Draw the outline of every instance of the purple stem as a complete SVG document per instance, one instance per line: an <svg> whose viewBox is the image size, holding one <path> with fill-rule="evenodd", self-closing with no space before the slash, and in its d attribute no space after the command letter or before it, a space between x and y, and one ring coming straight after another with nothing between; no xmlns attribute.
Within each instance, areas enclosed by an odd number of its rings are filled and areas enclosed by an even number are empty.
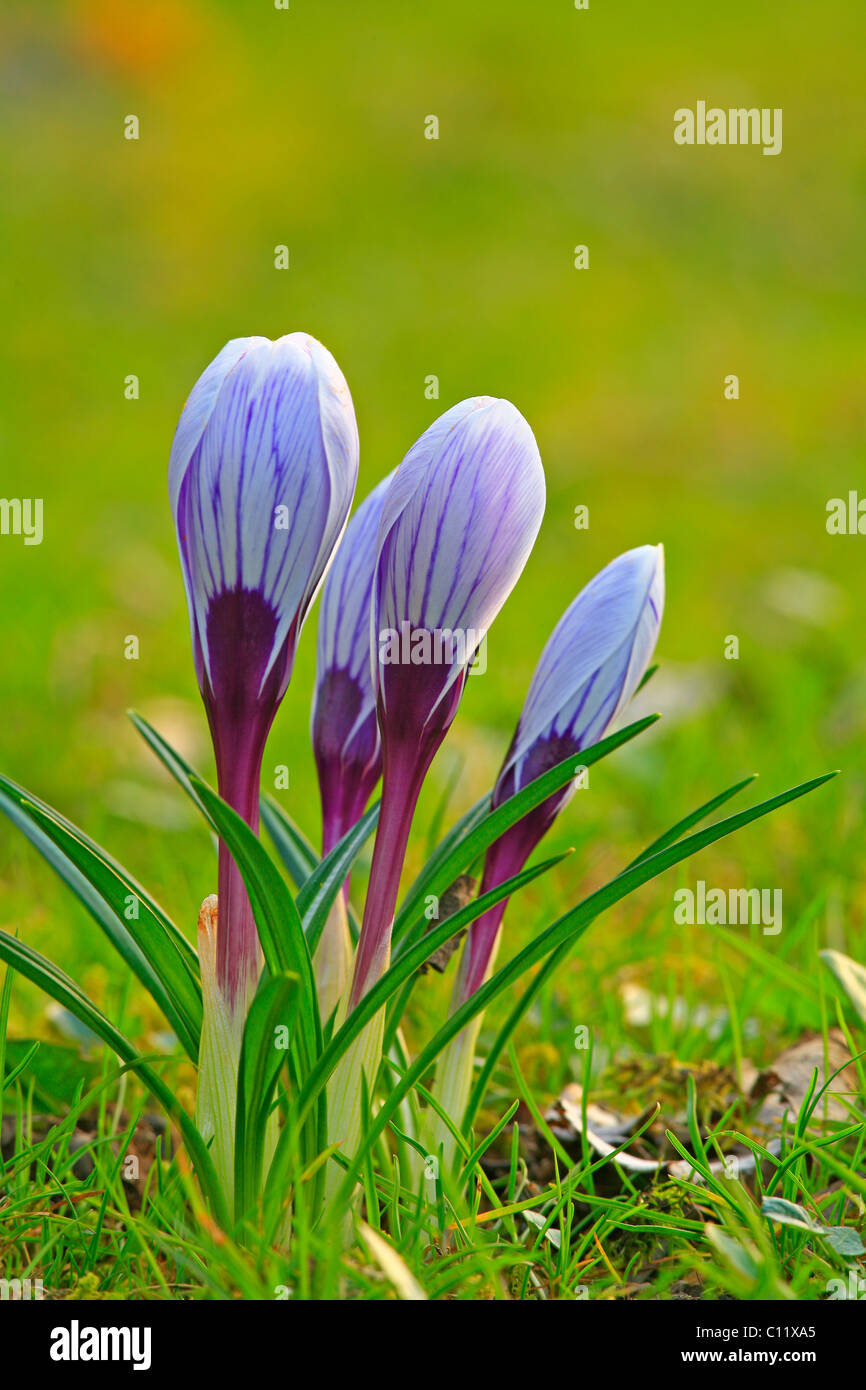
<svg viewBox="0 0 866 1390"><path fill-rule="evenodd" d="M344 836L353 826L359 817L357 816L346 824L342 816L334 812L323 811L322 820L322 858L326 857L336 846ZM348 905L351 879L351 871L347 875L342 886L342 893L345 903Z"/></svg>
<svg viewBox="0 0 866 1390"><path fill-rule="evenodd" d="M381 734L383 765L380 811L361 932L356 957L349 1007L353 1008L382 974L388 959L395 907L411 824L423 780L456 714L466 679L465 667L449 684L450 670L438 664L393 665L383 666L377 712Z"/></svg>
<svg viewBox="0 0 866 1390"><path fill-rule="evenodd" d="M522 870L528 859L553 822L564 799L562 793L555 793L505 832L487 851L479 895L498 887ZM459 976L459 1003L465 1002L484 982L509 897L502 900L487 911L471 925L461 960ZM538 769L532 768L532 777L539 775ZM512 793L510 786L500 799Z"/></svg>
<svg viewBox="0 0 866 1390"><path fill-rule="evenodd" d="M423 780L438 747L438 742L420 756L417 745L394 741L385 743L383 761L383 777L379 819L350 999L350 1008L354 1008L367 991L381 975L386 965L401 874L413 817Z"/></svg>
<svg viewBox="0 0 866 1390"><path fill-rule="evenodd" d="M211 604L208 615L208 638L214 681L202 680L202 691L213 743L220 796L237 812L254 833L258 833L261 766L266 740L288 678L294 647L294 623L263 685L262 677L276 628L275 613L258 592L239 589L220 594ZM224 842L220 838L218 868L217 980L228 1003L243 1000L249 984L259 977L260 951L252 908L238 868Z"/></svg>
<svg viewBox="0 0 866 1390"><path fill-rule="evenodd" d="M219 839L218 878L217 978L224 995L232 1003L248 981L256 979L259 967L259 943L252 909L242 877L225 843ZM235 752L227 761L217 757L219 795L239 814L254 833L259 833L259 789L264 740L259 743L249 740L249 746Z"/></svg>

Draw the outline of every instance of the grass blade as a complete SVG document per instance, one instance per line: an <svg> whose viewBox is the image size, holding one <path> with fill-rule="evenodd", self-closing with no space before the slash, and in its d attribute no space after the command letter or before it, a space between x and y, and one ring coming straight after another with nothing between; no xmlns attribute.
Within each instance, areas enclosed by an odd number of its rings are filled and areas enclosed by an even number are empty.
<svg viewBox="0 0 866 1390"><path fill-rule="evenodd" d="M155 1000L193 1061L197 1058L201 1026L201 995L195 951L157 903L115 860L71 822L5 777L0 777L0 807L81 901L123 959ZM125 914L134 907L133 917Z"/></svg>
<svg viewBox="0 0 866 1390"><path fill-rule="evenodd" d="M396 942L405 932L411 941L424 929L423 913L419 917L421 904L428 895L440 895L488 847L508 828L572 780L580 768L593 764L636 736L656 721L660 716L653 714L635 722L609 736L593 746L569 757L540 776L494 810L489 812L466 833L443 855L435 857L434 869L422 871L408 893L395 919L392 939Z"/></svg>
<svg viewBox="0 0 866 1390"><path fill-rule="evenodd" d="M573 908L515 956L453 1013L439 1031L427 1044L385 1099L350 1166L336 1199L340 1203L350 1202L366 1154L394 1115L405 1094L421 1079L443 1049L477 1014L514 983L530 968L567 941L583 934L595 918L643 884L694 853L824 784L837 774L833 772L810 780L696 833L626 870Z"/></svg>
<svg viewBox="0 0 866 1390"><path fill-rule="evenodd" d="M471 1125L485 1092L494 1068L518 1024L572 950L573 942L569 940L552 953L537 972L507 1017L488 1052L470 1093L464 1124ZM690 829L750 784L757 774L753 774L719 793L679 821L627 865L627 870L646 860L678 840Z"/></svg>
<svg viewBox="0 0 866 1390"><path fill-rule="evenodd" d="M300 889L320 862L320 857L302 832L271 795L263 795L260 799L260 813L262 822L272 841L282 862L296 887Z"/></svg>
<svg viewBox="0 0 866 1390"><path fill-rule="evenodd" d="M178 1123L203 1190L211 1202L218 1220L224 1225L227 1215L211 1157L200 1133L171 1090L153 1069L143 1061L131 1043L101 1012L83 992L77 984L54 964L22 942L0 929L0 957L7 965L36 985L66 1008L90 1029L135 1072L164 1108Z"/></svg>
<svg viewBox="0 0 866 1390"><path fill-rule="evenodd" d="M357 823L313 870L299 891L296 902L311 953L315 952L333 902L339 892L359 850L369 837L378 822L379 803L368 809Z"/></svg>
<svg viewBox="0 0 866 1390"><path fill-rule="evenodd" d="M281 974L270 978L257 993L250 1008L245 1024L238 1076L235 1141L235 1215L240 1220L252 1212L259 1193L273 1098L280 1072L290 1046L300 1004L299 978L295 975ZM278 1045L274 1034L278 1028L286 1028L286 1036Z"/></svg>

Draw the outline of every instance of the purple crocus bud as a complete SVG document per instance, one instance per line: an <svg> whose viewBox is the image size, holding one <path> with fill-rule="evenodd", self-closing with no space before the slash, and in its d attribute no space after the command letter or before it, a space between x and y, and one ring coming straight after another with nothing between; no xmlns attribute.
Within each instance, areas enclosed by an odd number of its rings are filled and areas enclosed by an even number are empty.
<svg viewBox="0 0 866 1390"><path fill-rule="evenodd" d="M171 450L169 485L188 603L195 666L213 738L220 794L257 831L260 769L266 737L290 678L299 631L347 520L357 476L358 435L347 383L330 353L312 337L296 332L274 341L258 337L231 340L200 377L184 407ZM249 902L234 861L220 845L216 967L219 984L230 1003L243 994L258 973L258 942Z"/></svg>
<svg viewBox="0 0 866 1390"><path fill-rule="evenodd" d="M323 828L323 855L328 853L358 821L381 774L381 752L371 660L370 607L376 564L378 530L385 496L394 473L390 474L366 498L351 518L322 590L319 614L316 684L312 720L312 739L321 796Z"/></svg>
<svg viewBox="0 0 866 1390"><path fill-rule="evenodd" d="M376 563L377 539L383 504L393 473L379 484L352 516L323 587L319 613L316 687L313 705L312 738L322 805L322 852L326 855L357 822L381 774L382 760L371 659L370 608ZM326 1020L341 1000L352 971L353 949L347 914L349 877L332 905L313 960L321 1015Z"/></svg>
<svg viewBox="0 0 866 1390"><path fill-rule="evenodd" d="M544 475L533 432L515 407L505 400L478 396L445 412L418 440L394 474L383 503L371 613L375 689L383 759L382 795L368 890L352 980L341 1002L337 1021L355 1006L388 967L393 917L410 826L423 779L455 715L473 656L525 565L541 523L545 498ZM355 1153L362 1121L358 1098L364 1081L372 1089L381 1057L385 1013L381 1009L357 1036L338 1063L328 1086L329 1137L348 1157ZM340 1168L330 1164L327 1193L333 1193L343 1177Z"/></svg>
<svg viewBox="0 0 866 1390"><path fill-rule="evenodd" d="M662 545L635 548L616 558L580 592L555 627L539 659L517 727L491 797L494 808L562 760L600 741L628 703L643 677L656 644L664 602L664 562ZM486 852L480 894L490 891L517 874L575 790L574 780L508 829ZM476 919L469 930L452 994L452 1013L482 985L493 968L507 898ZM436 1090L439 1103L459 1126L463 1120L473 1072L475 1047L483 1016L478 1014L444 1050L437 1067ZM427 1143L432 1153L442 1148L447 1163L451 1164L456 1147L450 1132L432 1111L428 1119Z"/></svg>
<svg viewBox="0 0 866 1390"><path fill-rule="evenodd" d="M648 545L629 550L606 566L577 596L553 630L536 667L518 725L491 797L494 808L565 758L595 744L611 728L641 682L655 648L664 606L664 547ZM503 834L487 851L481 888L484 893L517 874L575 790L575 782L551 796ZM488 971L507 899L497 904L471 926L463 954L458 988L462 1000L478 989Z"/></svg>
<svg viewBox="0 0 866 1390"><path fill-rule="evenodd" d="M535 439L527 422L510 402L486 396L466 400L442 415L413 446L395 473L383 503L371 615L378 716L383 748L383 785L380 815L350 1002L354 1006L387 965L393 915L410 825L424 776L454 717L474 654L522 571L540 527L545 501L544 475Z"/></svg>

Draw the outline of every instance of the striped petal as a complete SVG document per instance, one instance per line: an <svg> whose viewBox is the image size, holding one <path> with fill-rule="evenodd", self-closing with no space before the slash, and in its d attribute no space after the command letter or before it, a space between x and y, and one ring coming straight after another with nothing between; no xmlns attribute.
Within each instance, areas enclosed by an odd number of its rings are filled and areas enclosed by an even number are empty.
<svg viewBox="0 0 866 1390"><path fill-rule="evenodd" d="M189 612L195 664L213 739L220 794L255 831L258 825L260 767L266 738L290 677L298 633L347 520L357 476L358 438L351 398L339 368L325 348L310 336L297 332L273 342L263 338L234 339L216 357L193 388L176 431L169 467L169 493L176 525ZM219 857L219 927L216 944L217 976L225 998L232 1003L259 973L258 941L250 901L236 865L222 842Z"/></svg>
<svg viewBox="0 0 866 1390"><path fill-rule="evenodd" d="M513 742L497 783L494 801L501 800L500 790L507 786L508 796L539 774L531 754L543 741L565 746L562 758L598 741L609 729L633 695L646 670L656 644L664 603L664 558L662 545L637 547L616 558L579 593L555 627L536 666Z"/></svg>
<svg viewBox="0 0 866 1390"><path fill-rule="evenodd" d="M388 636L399 637L405 629L460 635L443 680L427 682L436 704L465 671L483 637L521 573L540 527L545 501L544 474L534 436L526 421L509 401L478 396L458 404L438 419L419 439L398 468L385 500L379 534L377 574L372 616L379 693L387 710L394 646L386 657Z"/></svg>
<svg viewBox="0 0 866 1390"><path fill-rule="evenodd" d="M592 579L571 604L551 634L536 667L512 743L493 792L494 807L565 758L599 741L614 723L638 687L655 648L664 605L664 558L662 546L642 546L622 554ZM574 783L549 797L510 828L487 850L480 892L490 891L518 873L575 791ZM479 988L492 967L507 898L472 923L461 961L454 999L461 1002Z"/></svg>
<svg viewBox="0 0 866 1390"><path fill-rule="evenodd" d="M307 334L295 333L273 342L263 339L234 340L220 353L194 388L178 426L170 467L170 485L187 590L194 647L202 665L198 676L216 688L208 620L213 605L222 594L242 592L257 595L273 620L259 664L259 682L263 685L285 643L292 645L278 694L285 690L297 634L345 524L357 476L358 439L351 399L344 379L331 354Z"/></svg>
<svg viewBox="0 0 866 1390"><path fill-rule="evenodd" d="M312 720L312 743L318 771L323 813L323 853L327 853L358 819L381 773L381 749L370 655L370 609L377 553L377 538L384 500L394 474L390 474L364 500L351 519L322 589L319 614L316 682Z"/></svg>

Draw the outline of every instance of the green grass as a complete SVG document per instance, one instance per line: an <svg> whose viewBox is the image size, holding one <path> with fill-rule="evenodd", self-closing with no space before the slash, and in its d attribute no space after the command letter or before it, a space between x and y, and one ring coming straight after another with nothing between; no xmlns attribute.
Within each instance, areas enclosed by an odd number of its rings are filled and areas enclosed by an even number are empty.
<svg viewBox="0 0 866 1390"><path fill-rule="evenodd" d="M762 796L839 766L836 782L639 890L591 929L519 1026L515 1055L530 1096L541 1108L584 1069L573 1029L592 1028L591 1095L641 1110L656 1097L636 1063L653 1056L696 1067L767 1065L802 1033L835 1025L837 990L817 955L826 946L866 961L866 905L862 861L866 684L860 615L866 602L863 538L826 534L825 503L861 485L864 194L854 131L863 129L862 12L843 0L813 5L595 6L578 13L566 3L363 7L161 0L126 18L107 0L38 8L12 1L3 13L5 208L0 495L44 498L46 538L38 548L0 536L0 768L81 825L150 888L192 940L198 904L216 883L210 838L125 719L137 707L208 773L207 731L193 676L165 482L170 437L192 380L229 335L309 330L329 345L349 378L361 430L361 491L383 477L438 412L469 393L508 395L532 422L549 476L543 539L489 640L488 673L475 679L423 796L405 882L418 870L444 788L455 780L449 819L491 786L545 636L576 590L615 553L645 541L665 542L669 585L658 676L640 699L665 718L596 770L543 848L577 853L525 889L508 914L507 954L617 871L670 822L739 777L758 771ZM624 1187L629 1210L536 1203L563 1233L560 1249L516 1215L478 1222L439 1202L382 1222L431 1297L572 1296L577 1284L614 1297L643 1263L653 1268L647 1291L663 1295L695 1265L709 1293L820 1295L839 1262L805 1231L758 1225L743 1198ZM52 1176L22 1156L7 1179L1 1273L41 1270L47 1287L136 1296L271 1296L279 1283L301 1296L392 1297L393 1288L365 1245L335 1257L330 1231L302 1232L292 1259L236 1249L193 1220L188 1178L174 1168L130 1217L108 1138L145 1100L127 1076L100 1092L95 1174L74 1180L58 1135ZM0 924L58 962L145 1052L160 1051L161 1016L118 965L94 925L12 827L0 824ZM784 108L784 152L771 160L750 149L677 149L671 138L673 109L699 99ZM317 844L316 781L307 736L315 641L310 627L269 746L267 765L289 764L291 788L276 795ZM779 937L674 924L673 891L695 882L781 887L786 921ZM858 1140L797 1161L811 1198L857 1225L862 1194ZM35 988L16 976L9 1004L9 1038L64 1042ZM415 990L407 1038L414 1053L445 1013L451 980L428 974ZM493 1074L478 1139L522 1091L507 1055ZM751 1283L702 1224L721 1216L759 1271ZM622 985L665 999L645 1026L628 1022ZM483 1055L516 998L494 1005L480 1040ZM24 1126L29 1099L26 1086L6 1095L4 1110ZM171 1081L191 1103L192 1071L172 1062ZM141 140L122 140L123 117L140 115ZM525 1181L516 1161L504 1183L515 1202ZM590 245L590 270L571 268L575 243ZM723 400L722 379L739 373L741 400ZM272 269L276 244L290 245L291 270ZM422 139L426 114L439 114L440 141ZM140 375L140 400L123 399L126 374ZM128 633L140 637L140 660L122 657ZM590 507L589 530L573 528L576 504ZM740 637L739 660L723 659L727 635ZM583 1164L574 1180L584 1199L593 1192ZM854 1052L864 1046L862 1026L849 1016ZM424 396L428 375L440 377L439 401ZM629 1227L680 1225L664 1237ZM685 1080L667 1104L686 1108Z"/></svg>

